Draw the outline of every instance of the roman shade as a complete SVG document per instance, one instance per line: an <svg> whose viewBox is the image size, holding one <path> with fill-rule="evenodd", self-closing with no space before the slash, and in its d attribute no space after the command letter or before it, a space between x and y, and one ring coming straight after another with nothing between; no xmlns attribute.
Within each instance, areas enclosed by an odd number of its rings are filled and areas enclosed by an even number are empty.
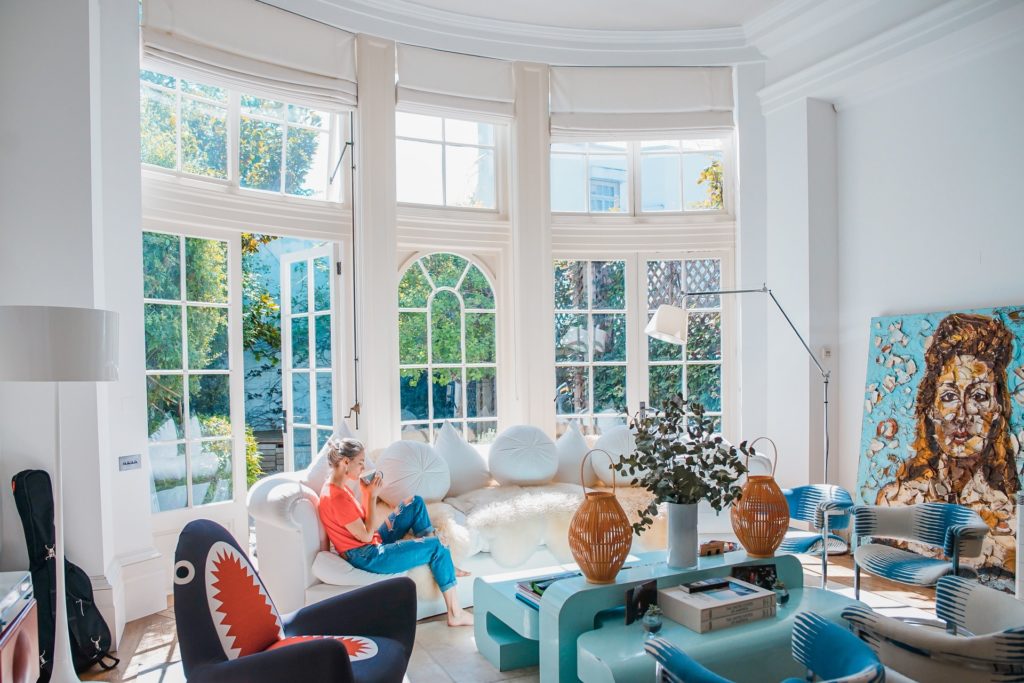
<svg viewBox="0 0 1024 683"><path fill-rule="evenodd" d="M731 67L552 67L550 72L551 132L553 140L625 140L674 138L687 131L724 129L733 127L732 109L733 105Z"/></svg>
<svg viewBox="0 0 1024 683"><path fill-rule="evenodd" d="M355 50L355 35L254 0L145 0L142 27L143 67L167 71L177 75L263 97L331 109L354 107L357 100Z"/></svg>
<svg viewBox="0 0 1024 683"><path fill-rule="evenodd" d="M398 44L397 52L398 86L397 96L400 109L420 113L445 116L470 114L474 119L497 119L506 121L514 115L515 86L512 62Z"/></svg>

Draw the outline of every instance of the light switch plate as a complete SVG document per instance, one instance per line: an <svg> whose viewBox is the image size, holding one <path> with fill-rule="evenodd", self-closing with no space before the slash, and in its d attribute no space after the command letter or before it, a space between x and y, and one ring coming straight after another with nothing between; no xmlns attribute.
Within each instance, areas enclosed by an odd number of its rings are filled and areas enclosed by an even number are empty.
<svg viewBox="0 0 1024 683"><path fill-rule="evenodd" d="M134 469L139 469L141 466L141 454L132 454L130 455L122 456L118 458L119 471L124 471Z"/></svg>

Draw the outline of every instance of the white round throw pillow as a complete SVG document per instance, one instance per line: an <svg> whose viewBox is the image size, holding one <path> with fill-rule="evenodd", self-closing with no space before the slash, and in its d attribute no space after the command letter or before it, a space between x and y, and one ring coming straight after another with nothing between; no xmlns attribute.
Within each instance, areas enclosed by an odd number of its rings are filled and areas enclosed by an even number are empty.
<svg viewBox="0 0 1024 683"><path fill-rule="evenodd" d="M576 423L572 423L555 443L558 460L558 467L554 479L555 481L576 484L580 484L581 461L590 449L585 438L581 433ZM588 487L592 486L598 481L592 466L585 466L583 470L583 484ZM595 453L589 457L592 461L595 457L604 457L602 453Z"/></svg>
<svg viewBox="0 0 1024 683"><path fill-rule="evenodd" d="M589 457L596 477L607 486L612 486L613 482L612 462L618 463L623 456L631 454L635 451L636 445L634 436L631 430L626 425L619 425L607 430L597 441L594 449L600 449ZM616 471L613 476L617 485L627 486L631 485L632 478ZM612 456L610 458L599 450L607 451Z"/></svg>
<svg viewBox="0 0 1024 683"><path fill-rule="evenodd" d="M450 472L447 464L430 444L403 440L395 442L385 449L378 459L377 468L383 475L383 487L379 494L381 499L394 506L415 495L420 495L426 502L439 501L445 497L450 487Z"/></svg>
<svg viewBox="0 0 1024 683"><path fill-rule="evenodd" d="M487 465L482 455L462 437L461 433L446 421L440 431L434 446L435 450L447 463L452 481L447 496L457 496L488 486L491 480Z"/></svg>
<svg viewBox="0 0 1024 683"><path fill-rule="evenodd" d="M540 429L529 425L517 425L506 430L497 437L491 446L489 453L489 463L492 477L502 485L516 484L525 485L534 485L550 482L558 468L558 457L555 445L549 437Z"/></svg>

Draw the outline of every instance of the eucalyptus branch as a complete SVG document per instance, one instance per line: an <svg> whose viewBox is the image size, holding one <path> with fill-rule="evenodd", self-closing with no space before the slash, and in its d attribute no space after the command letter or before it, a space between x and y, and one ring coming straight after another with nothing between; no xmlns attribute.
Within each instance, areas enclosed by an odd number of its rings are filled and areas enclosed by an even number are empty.
<svg viewBox="0 0 1024 683"><path fill-rule="evenodd" d="M747 442L741 443L738 449L714 433L714 419L706 415L705 407L696 401L687 402L680 392L662 403L661 409L636 414L629 422L635 437L637 450L623 457L614 467L617 471L654 495L654 500L644 509L637 511L639 522L633 525L635 533L640 534L652 525L660 503L695 504L705 499L718 512L741 497L741 488L735 483L747 470L739 454L748 455Z"/></svg>

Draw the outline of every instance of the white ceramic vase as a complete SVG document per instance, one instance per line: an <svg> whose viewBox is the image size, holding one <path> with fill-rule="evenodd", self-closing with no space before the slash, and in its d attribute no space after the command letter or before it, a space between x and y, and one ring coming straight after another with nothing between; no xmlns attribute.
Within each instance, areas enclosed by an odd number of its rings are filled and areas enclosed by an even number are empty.
<svg viewBox="0 0 1024 683"><path fill-rule="evenodd" d="M668 515L668 566L674 568L687 568L696 566L698 559L698 504L686 504L666 503Z"/></svg>

